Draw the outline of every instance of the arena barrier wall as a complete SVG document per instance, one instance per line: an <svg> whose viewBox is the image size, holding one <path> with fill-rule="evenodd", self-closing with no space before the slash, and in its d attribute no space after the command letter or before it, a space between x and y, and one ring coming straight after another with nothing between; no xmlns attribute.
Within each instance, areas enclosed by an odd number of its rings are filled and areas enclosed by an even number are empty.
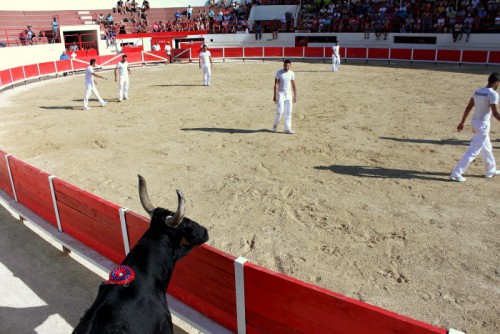
<svg viewBox="0 0 500 334"><path fill-rule="evenodd" d="M250 263L245 259L232 256L207 245L195 249L177 264L168 290L169 294L211 319L231 332L244 333L329 333L369 333L446 334L447 330L367 304L266 269ZM147 219L137 214L82 190L0 151L5 162L0 164L0 189L15 201L47 221L47 226L63 235L68 235L115 263L120 263L129 251L138 241L149 225Z"/></svg>
<svg viewBox="0 0 500 334"><path fill-rule="evenodd" d="M469 64L500 65L500 51L478 50L417 49L399 48L375 48L353 47L340 47L340 54L344 62L351 60L363 60L367 62L371 60L422 62ZM0 71L0 90L34 79L41 79L45 76L58 76L64 73L71 73L85 70L91 58L95 58L98 66L104 69L114 69L121 55L110 55L98 56L87 53L84 57L68 60L57 61L26 65ZM237 59L295 59L304 60L311 59L329 61L332 53L331 47L228 47L226 48L210 48L212 58L216 60ZM167 62L166 54L162 51L139 51L127 53L129 63L138 67L150 63ZM195 48L173 49L174 58L178 61L197 61L198 52Z"/></svg>

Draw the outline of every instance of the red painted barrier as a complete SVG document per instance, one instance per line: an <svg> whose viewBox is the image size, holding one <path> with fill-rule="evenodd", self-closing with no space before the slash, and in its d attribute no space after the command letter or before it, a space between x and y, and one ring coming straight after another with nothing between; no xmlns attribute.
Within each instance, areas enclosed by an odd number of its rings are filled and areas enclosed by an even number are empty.
<svg viewBox="0 0 500 334"><path fill-rule="evenodd" d="M435 50L415 49L413 52L413 60L416 61L435 61L436 59L436 50Z"/></svg>
<svg viewBox="0 0 500 334"><path fill-rule="evenodd" d="M61 61L56 61L56 68L58 73L68 72L72 71L72 67L71 60L59 60Z"/></svg>
<svg viewBox="0 0 500 334"><path fill-rule="evenodd" d="M14 198L14 195L12 189L9 175L7 166L7 162L5 156L8 154L0 150L0 189L6 193L11 197Z"/></svg>
<svg viewBox="0 0 500 334"><path fill-rule="evenodd" d="M56 71L55 62L45 62L43 63L39 63L40 75L47 75L56 73Z"/></svg>
<svg viewBox="0 0 500 334"><path fill-rule="evenodd" d="M11 83L12 83L12 81L10 73L10 69L5 70L1 71L0 72L0 81L2 86L5 86Z"/></svg>
<svg viewBox="0 0 500 334"><path fill-rule="evenodd" d="M26 78L35 78L40 76L40 75L37 64L33 64L31 65L26 65L24 66L24 70Z"/></svg>
<svg viewBox="0 0 500 334"><path fill-rule="evenodd" d="M247 47L245 48L244 49L244 56L247 57L257 57L262 58L263 56L263 48L261 47Z"/></svg>
<svg viewBox="0 0 500 334"><path fill-rule="evenodd" d="M63 232L73 237L116 263L121 263L125 255L119 215L119 207L113 204L75 187L59 179L54 179L54 186L61 224Z"/></svg>
<svg viewBox="0 0 500 334"><path fill-rule="evenodd" d="M237 331L236 314L236 300L235 287L234 264L235 257L222 252L209 246L204 245L195 249L186 257L177 263L168 291L172 295L188 305L204 314L221 325L235 332Z"/></svg>
<svg viewBox="0 0 500 334"><path fill-rule="evenodd" d="M210 48L211 56L213 58L222 58L224 55L224 49L222 48ZM196 54L195 57L198 58L199 54Z"/></svg>
<svg viewBox="0 0 500 334"><path fill-rule="evenodd" d="M303 57L303 48L301 47L285 47L284 50L284 57L287 58L299 57Z"/></svg>
<svg viewBox="0 0 500 334"><path fill-rule="evenodd" d="M24 72L23 70L23 66L21 66L19 67L11 68L11 70L13 82L17 82L25 80Z"/></svg>
<svg viewBox="0 0 500 334"><path fill-rule="evenodd" d="M368 58L371 59L389 59L389 49L381 48L371 48L369 49L368 50Z"/></svg>
<svg viewBox="0 0 500 334"><path fill-rule="evenodd" d="M243 56L243 48L226 48L225 51L224 56L230 58L242 58Z"/></svg>
<svg viewBox="0 0 500 334"><path fill-rule="evenodd" d="M353 334L403 333L408 334L446 334L446 330L429 325L344 296L265 269L248 262L244 267L247 333L269 333L278 334L282 333Z"/></svg>
<svg viewBox="0 0 500 334"><path fill-rule="evenodd" d="M489 58L488 64L500 64L500 51L490 51Z"/></svg>
<svg viewBox="0 0 500 334"><path fill-rule="evenodd" d="M463 50L462 55L462 62L477 63L485 63L487 60L487 51Z"/></svg>
<svg viewBox="0 0 500 334"><path fill-rule="evenodd" d="M459 50L438 50L437 61L444 62L460 62L461 56L461 51Z"/></svg>
<svg viewBox="0 0 500 334"><path fill-rule="evenodd" d="M9 157L9 163L13 179L18 202L26 207L56 227L57 227L57 223L55 215L48 177L50 175L29 165L14 157Z"/></svg>
<svg viewBox="0 0 500 334"><path fill-rule="evenodd" d="M305 57L315 57L315 58L324 56L324 49L321 47L306 47L305 50L304 55L305 53ZM330 51L330 57L331 55L331 49Z"/></svg>
<svg viewBox="0 0 500 334"><path fill-rule="evenodd" d="M264 57L278 57L283 58L283 48L281 47L267 47L265 48L264 49Z"/></svg>
<svg viewBox="0 0 500 334"><path fill-rule="evenodd" d="M412 50L410 49L391 49L390 54L390 58L396 60L411 60L412 54Z"/></svg>
<svg viewBox="0 0 500 334"><path fill-rule="evenodd" d="M348 48L347 51L347 58L352 58L365 59L367 56L367 48Z"/></svg>

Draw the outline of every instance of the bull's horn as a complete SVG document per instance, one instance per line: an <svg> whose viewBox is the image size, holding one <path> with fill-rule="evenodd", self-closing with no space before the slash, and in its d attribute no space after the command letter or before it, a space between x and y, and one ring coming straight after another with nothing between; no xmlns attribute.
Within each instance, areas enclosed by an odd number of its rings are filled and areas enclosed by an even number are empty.
<svg viewBox="0 0 500 334"><path fill-rule="evenodd" d="M150 216L152 216L153 211L155 208L152 204L149 198L147 191L146 182L144 178L140 175L138 175L139 181L139 194L141 203L143 207Z"/></svg>
<svg viewBox="0 0 500 334"><path fill-rule="evenodd" d="M183 193L179 190L176 190L178 198L178 205L176 213L172 216L167 218L166 220L166 224L171 227L176 227L180 224L184 217L185 205L185 201Z"/></svg>

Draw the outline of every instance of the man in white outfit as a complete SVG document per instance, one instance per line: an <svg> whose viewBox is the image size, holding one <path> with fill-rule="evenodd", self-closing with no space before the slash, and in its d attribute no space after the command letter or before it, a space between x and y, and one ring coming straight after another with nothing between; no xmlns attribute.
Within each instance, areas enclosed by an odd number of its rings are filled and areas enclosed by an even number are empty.
<svg viewBox="0 0 500 334"><path fill-rule="evenodd" d="M118 81L119 83L119 97L118 101L121 102L123 99L128 100L128 94L130 81L129 76L131 72L129 68L129 64L127 61L127 55L123 55L121 61L117 65L114 72L115 76L115 82Z"/></svg>
<svg viewBox="0 0 500 334"><path fill-rule="evenodd" d="M499 95L496 91L500 83L500 73L494 72L488 77L488 83L487 87L476 89L465 110L461 121L457 127L458 132L464 130L464 123L472 108L475 107L475 111L471 123L473 134L469 148L459 162L451 174L449 179L459 182L463 182L467 179L462 176L469 166L472 161L481 153L486 169L485 177L490 178L500 174L500 170L496 170L496 165L494 157L492 153L492 146L489 135L491 115L500 121L500 114L498 109Z"/></svg>
<svg viewBox="0 0 500 334"><path fill-rule="evenodd" d="M85 74L85 80L86 90L85 95L83 100L84 106L84 110L89 110L90 108L88 105L88 103L91 93L94 93L103 108L107 103L107 102L102 99L96 87L97 83L95 81L93 77L100 78L106 80L108 79L94 72L95 62L97 61L94 59L90 59L90 64L87 68Z"/></svg>
<svg viewBox="0 0 500 334"><path fill-rule="evenodd" d="M210 51L207 50L207 46L205 43L202 48L202 50L199 55L199 68L203 70L204 85L206 86L210 86L211 80L211 74L212 60Z"/></svg>
<svg viewBox="0 0 500 334"><path fill-rule="evenodd" d="M172 48L170 42L167 42L165 45L164 49L169 60L169 63L171 63L173 62L172 55Z"/></svg>
<svg viewBox="0 0 500 334"><path fill-rule="evenodd" d="M339 41L332 46L332 68L333 72L337 72L340 64L340 58L339 45Z"/></svg>
<svg viewBox="0 0 500 334"><path fill-rule="evenodd" d="M273 100L277 105L273 126L273 132L276 132L283 112L285 113L284 129L286 134L292 134L296 133L292 129L292 115L293 103L295 103L297 99L297 92L295 82L295 76L294 72L290 70L291 66L291 60L284 60L283 69L276 71Z"/></svg>

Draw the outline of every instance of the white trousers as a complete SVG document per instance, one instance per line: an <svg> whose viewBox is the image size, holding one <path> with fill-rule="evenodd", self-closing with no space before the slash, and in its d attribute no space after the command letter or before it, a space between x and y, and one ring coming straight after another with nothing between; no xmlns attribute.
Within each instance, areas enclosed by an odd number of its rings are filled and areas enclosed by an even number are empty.
<svg viewBox="0 0 500 334"><path fill-rule="evenodd" d="M105 102L101 97L98 91L96 86L93 84L86 84L86 90L85 95L83 100L84 108L88 108L88 102L90 97L93 92L96 97L101 104L101 105L105 103Z"/></svg>
<svg viewBox="0 0 500 334"><path fill-rule="evenodd" d="M277 128L280 122L283 112L285 113L284 126L284 131L292 131L292 116L293 104L292 97L287 95L286 93L278 93L278 97L276 111L275 115L274 120L273 128Z"/></svg>
<svg viewBox="0 0 500 334"><path fill-rule="evenodd" d="M122 100L123 98L128 99L129 81L130 83L130 81L128 76L122 77L124 76L120 76L119 79L119 100Z"/></svg>
<svg viewBox="0 0 500 334"><path fill-rule="evenodd" d="M210 64L208 65L202 65L203 74L204 82L205 85L210 85L211 81L211 68Z"/></svg>
<svg viewBox="0 0 500 334"><path fill-rule="evenodd" d="M340 58L335 56L332 56L332 70L335 72L337 72L340 64Z"/></svg>
<svg viewBox="0 0 500 334"><path fill-rule="evenodd" d="M472 121L471 125L473 132L473 136L468 149L464 155L460 160L450 176L456 178L461 176L467 169L472 161L480 154L481 154L486 170L486 175L489 176L494 174L496 170L496 165L494 157L492 153L492 146L489 135L490 126L490 122Z"/></svg>

